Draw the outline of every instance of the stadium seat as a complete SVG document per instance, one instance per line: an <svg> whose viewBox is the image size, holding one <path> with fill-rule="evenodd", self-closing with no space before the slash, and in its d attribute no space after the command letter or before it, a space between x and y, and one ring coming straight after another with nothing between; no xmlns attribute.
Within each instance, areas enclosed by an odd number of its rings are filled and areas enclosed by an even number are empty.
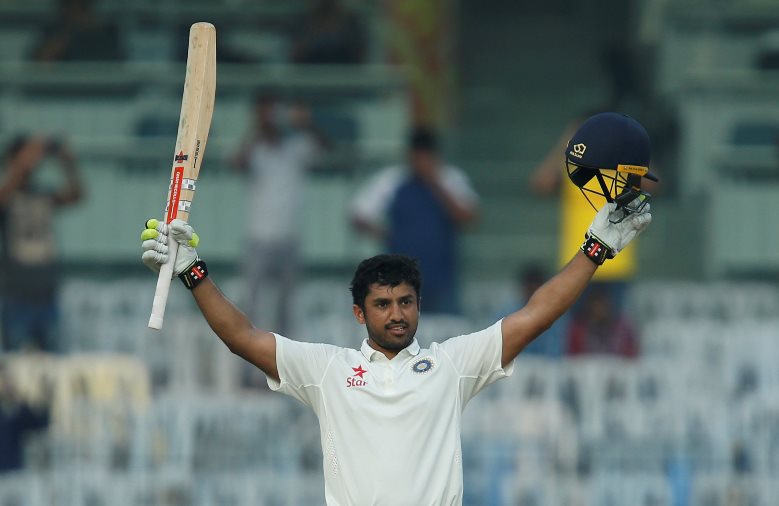
<svg viewBox="0 0 779 506"><path fill-rule="evenodd" d="M31 506L44 506L51 503L47 500L47 491L41 476L33 472L17 472L13 473L7 473L0 475L0 505L7 506L14 506L18 505Z"/></svg>
<svg viewBox="0 0 779 506"><path fill-rule="evenodd" d="M756 120L752 121L746 120L739 122L732 126L731 139L732 144L739 146L776 146L779 142L779 123L774 121Z"/></svg>

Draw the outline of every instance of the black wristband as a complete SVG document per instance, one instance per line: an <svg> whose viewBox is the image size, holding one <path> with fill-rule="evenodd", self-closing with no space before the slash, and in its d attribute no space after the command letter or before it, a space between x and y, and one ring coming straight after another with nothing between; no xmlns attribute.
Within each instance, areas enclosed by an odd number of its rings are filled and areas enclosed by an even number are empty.
<svg viewBox="0 0 779 506"><path fill-rule="evenodd" d="M615 257L614 256L609 247L600 241L594 236L587 234L584 242L581 247L581 249L588 258L597 265L602 265L606 259Z"/></svg>
<svg viewBox="0 0 779 506"><path fill-rule="evenodd" d="M194 288L208 277L208 271L205 262L200 258L178 276L187 288L191 290Z"/></svg>

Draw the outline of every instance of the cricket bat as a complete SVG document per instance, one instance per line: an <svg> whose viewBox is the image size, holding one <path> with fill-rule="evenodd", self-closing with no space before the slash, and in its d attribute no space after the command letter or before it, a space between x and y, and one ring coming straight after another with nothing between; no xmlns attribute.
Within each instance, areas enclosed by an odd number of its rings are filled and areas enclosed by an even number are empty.
<svg viewBox="0 0 779 506"><path fill-rule="evenodd" d="M165 222L169 223L174 219L188 221L197 181L205 150L212 117L215 95L216 57L215 49L216 39L215 28L211 23L199 22L192 25L190 29L185 81L178 130L174 152L169 191L165 211ZM178 244L171 240L168 244L168 260L161 268L156 287L151 314L148 327L161 330L178 248Z"/></svg>

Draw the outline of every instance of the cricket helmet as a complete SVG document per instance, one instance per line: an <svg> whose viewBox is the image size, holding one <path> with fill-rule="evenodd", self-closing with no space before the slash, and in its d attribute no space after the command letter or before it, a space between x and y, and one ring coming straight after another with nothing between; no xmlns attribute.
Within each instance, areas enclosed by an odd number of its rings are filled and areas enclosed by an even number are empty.
<svg viewBox="0 0 779 506"><path fill-rule="evenodd" d="M649 171L650 153L650 141L646 130L638 121L626 115L612 112L595 114L583 122L567 145L565 156L567 173L571 181L580 189L587 200L596 210L603 204L603 200L616 203L618 208L624 211L620 220L633 213L640 212L650 201L651 195L641 189L642 177L657 182L657 177Z"/></svg>

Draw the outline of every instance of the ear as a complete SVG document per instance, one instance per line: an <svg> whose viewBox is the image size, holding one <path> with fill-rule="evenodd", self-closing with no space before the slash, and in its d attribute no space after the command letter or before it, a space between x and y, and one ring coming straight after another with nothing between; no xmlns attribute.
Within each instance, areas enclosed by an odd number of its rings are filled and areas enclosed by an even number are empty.
<svg viewBox="0 0 779 506"><path fill-rule="evenodd" d="M353 313L357 322L361 324L365 324L366 322L364 313L362 309L359 305L355 304L353 304Z"/></svg>

